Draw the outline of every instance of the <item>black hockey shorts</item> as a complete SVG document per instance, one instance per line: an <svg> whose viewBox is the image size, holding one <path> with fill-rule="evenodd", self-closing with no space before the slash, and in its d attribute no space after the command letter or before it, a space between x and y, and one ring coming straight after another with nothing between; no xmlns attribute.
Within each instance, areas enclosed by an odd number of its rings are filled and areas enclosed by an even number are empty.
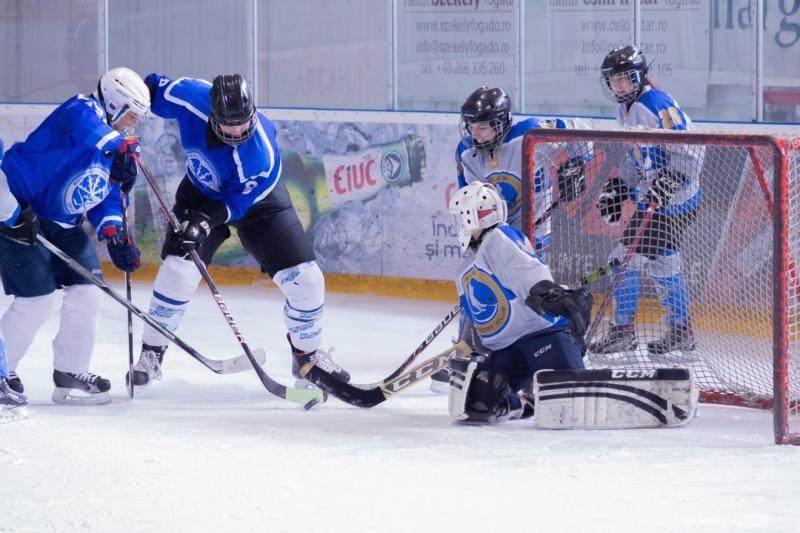
<svg viewBox="0 0 800 533"><path fill-rule="evenodd" d="M688 212L674 215L666 215L655 213L649 225L645 230L637 247L636 252L651 260L655 260L660 255L679 250L686 230L691 223L696 219L698 207ZM643 221L646 211L636 210L625 229L622 238L623 245L627 247L632 244Z"/></svg>
<svg viewBox="0 0 800 533"><path fill-rule="evenodd" d="M259 264L262 271L272 277L278 271L315 259L315 255L292 204L287 189L280 180L268 195L250 208L243 218L231 223L215 226L197 251L205 264L210 264L215 253L227 238L231 235L229 225L235 227L239 238L244 248ZM188 219L193 211L198 209L209 201L185 176L176 193L176 201L173 210L181 221ZM170 227L162 249L162 259L168 255L177 255L173 234Z"/></svg>

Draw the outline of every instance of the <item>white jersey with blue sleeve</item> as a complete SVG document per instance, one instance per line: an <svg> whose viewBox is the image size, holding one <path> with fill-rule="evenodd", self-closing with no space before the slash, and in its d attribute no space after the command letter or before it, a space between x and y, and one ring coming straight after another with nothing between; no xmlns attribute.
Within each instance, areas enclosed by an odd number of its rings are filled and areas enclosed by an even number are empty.
<svg viewBox="0 0 800 533"><path fill-rule="evenodd" d="M680 172L685 176L685 180L667 205L659 209L659 213L667 215L684 213L695 208L701 199L700 182L700 173L705 155L705 147L697 145L664 144L655 146L639 145L628 149L621 175L629 189L632 199L636 201L640 210L646 209L645 196L653 180L657 177L660 170L665 169ZM620 104L617 113L617 122L627 128L643 127L653 129L663 129L677 131L690 131L692 124L690 118L681 110L676 100L668 93L647 85L642 93L629 109L626 104Z"/></svg>
<svg viewBox="0 0 800 533"><path fill-rule="evenodd" d="M72 227L80 224L85 214L101 235L104 226L122 223L121 196L119 186L111 183L109 173L114 153L125 139L121 134L108 125L102 105L93 98L78 94L56 108L23 142L14 144L5 155L0 166L5 174L10 191L22 205L31 205L38 216L55 222L64 227Z"/></svg>
<svg viewBox="0 0 800 533"><path fill-rule="evenodd" d="M522 141L525 133L531 128L588 129L588 125L580 119L541 119L533 117L519 122L511 127L502 143L491 155L475 149L469 137L465 137L458 145L456 151L457 180L459 188L466 186L469 182L478 181L493 183L506 201L508 208L508 222L522 230ZM564 146L541 144L537 150L536 157L537 166L533 183L534 195L534 220L541 218L554 200L551 173L544 171L541 161L552 161L555 152ZM535 228L534 244L538 251L548 245L551 231L550 219ZM582 143L574 151L587 160L591 159L591 146L587 147ZM566 147L569 154L571 147Z"/></svg>
<svg viewBox="0 0 800 533"><path fill-rule="evenodd" d="M192 184L209 199L222 202L227 207L227 219L223 222L231 222L242 218L251 206L268 195L276 185L280 177L281 165L274 125L259 112L257 112L258 121L254 135L242 144L234 146L218 142L209 125L211 83L204 80L185 78L174 80L158 74L150 74L144 81L158 88L150 110L161 118L176 119L180 127L182 147L186 155L187 175Z"/></svg>
<svg viewBox="0 0 800 533"><path fill-rule="evenodd" d="M476 253L460 271L456 279L456 284L462 308L472 322L484 345L493 350L505 348L524 336L557 325L568 324L565 318L539 315L526 305L525 300L532 286L543 280L552 280L552 275L548 266L542 262L533 249L528 239L517 229L506 224L501 224L486 233Z"/></svg>

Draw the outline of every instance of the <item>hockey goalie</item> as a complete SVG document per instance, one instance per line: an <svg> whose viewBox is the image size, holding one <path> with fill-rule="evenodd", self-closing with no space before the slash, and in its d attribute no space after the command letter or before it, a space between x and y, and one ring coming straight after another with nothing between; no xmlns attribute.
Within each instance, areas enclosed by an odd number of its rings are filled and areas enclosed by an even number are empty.
<svg viewBox="0 0 800 533"><path fill-rule="evenodd" d="M474 181L456 192L449 207L459 226L459 242L464 251L471 250L466 263L458 272L456 284L466 319L472 324L463 330L473 332L472 346L477 349L469 356L450 360L449 412L452 419L462 422L488 423L535 416L537 428L622 428L674 426L688 423L694 415L697 397L691 373L684 369L663 369L646 372L630 370L584 370L584 337L590 319L593 299L588 288L566 289L554 283L549 267L539 258L525 235L507 223L507 206L493 185ZM522 392L534 382L532 394Z"/></svg>

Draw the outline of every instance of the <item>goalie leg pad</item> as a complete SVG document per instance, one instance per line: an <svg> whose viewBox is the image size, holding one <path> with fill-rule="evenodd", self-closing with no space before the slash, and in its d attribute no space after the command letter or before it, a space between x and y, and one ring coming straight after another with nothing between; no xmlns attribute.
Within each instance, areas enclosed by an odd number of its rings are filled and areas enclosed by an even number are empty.
<svg viewBox="0 0 800 533"><path fill-rule="evenodd" d="M628 370L624 369L541 371L534 376L535 416L536 427L543 429L607 429L652 428L687 425L693 418L697 409L698 393L691 371L683 368L645 370Z"/></svg>
<svg viewBox="0 0 800 533"><path fill-rule="evenodd" d="M487 423L493 423L505 418L517 418L522 412L522 406L519 400L512 392L507 379L504 375L496 372L490 368L480 367L475 359L451 359L450 364L449 414L454 420Z"/></svg>

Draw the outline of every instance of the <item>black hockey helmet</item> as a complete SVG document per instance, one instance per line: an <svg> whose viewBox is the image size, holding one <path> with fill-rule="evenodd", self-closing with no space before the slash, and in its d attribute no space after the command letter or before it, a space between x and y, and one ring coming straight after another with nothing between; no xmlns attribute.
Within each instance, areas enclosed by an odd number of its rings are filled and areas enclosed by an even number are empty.
<svg viewBox="0 0 800 533"><path fill-rule="evenodd" d="M626 103L635 100L641 93L646 83L648 67L645 57L639 48L634 45L626 45L612 50L606 55L602 63L600 81L604 94L609 100L620 103ZM627 77L630 81L633 89L623 94L617 94L613 89L611 83L611 77Z"/></svg>
<svg viewBox="0 0 800 533"><path fill-rule="evenodd" d="M239 74L227 74L217 76L213 81L210 96L210 114L209 121L213 131L220 140L228 144L235 145L243 143L253 135L256 125L255 115L256 113L254 99L248 83L244 77ZM246 124L247 128L240 128Z"/></svg>
<svg viewBox="0 0 800 533"><path fill-rule="evenodd" d="M507 94L501 88L489 88L484 86L476 90L469 96L461 107L461 115L460 132L465 141L479 151L490 152L502 143L511 125L511 101ZM485 142L477 142L472 135L471 124L485 122L490 124L495 133L494 137L490 140Z"/></svg>

